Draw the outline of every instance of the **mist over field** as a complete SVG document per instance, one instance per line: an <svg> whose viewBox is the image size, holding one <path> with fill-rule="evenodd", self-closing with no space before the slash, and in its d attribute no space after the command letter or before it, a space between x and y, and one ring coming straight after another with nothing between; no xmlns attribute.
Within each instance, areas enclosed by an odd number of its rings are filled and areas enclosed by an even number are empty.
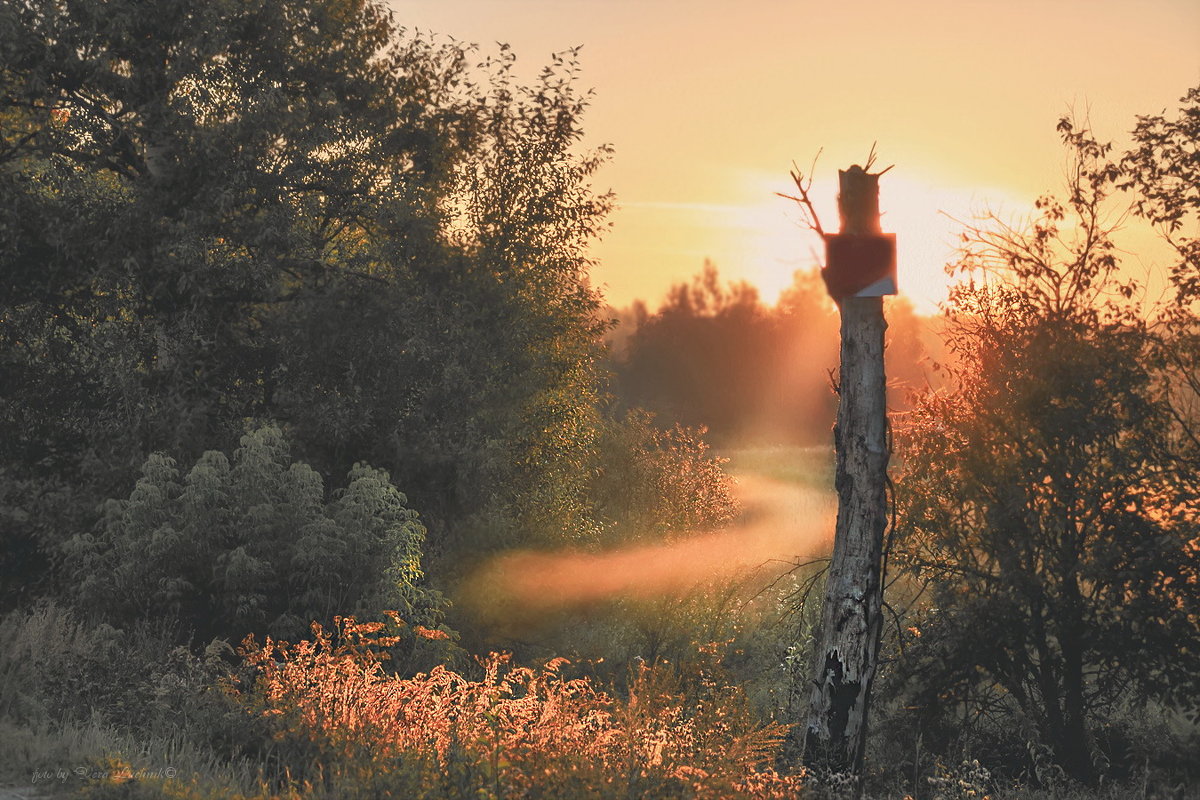
<svg viewBox="0 0 1200 800"><path fill-rule="evenodd" d="M806 481L788 480L737 466L737 451L731 473L739 511L732 523L715 531L675 532L666 540L638 541L615 548L592 551L576 549L507 552L498 555L470 575L458 591L458 602L490 628L534 626L540 617L552 617L556 612L586 610L612 600L685 596L706 585L752 577L760 588L797 564L828 555L832 542L837 500L829 487L823 489ZM813 462L815 454L832 458L832 454L779 448L770 453L772 459L802 464Z"/></svg>

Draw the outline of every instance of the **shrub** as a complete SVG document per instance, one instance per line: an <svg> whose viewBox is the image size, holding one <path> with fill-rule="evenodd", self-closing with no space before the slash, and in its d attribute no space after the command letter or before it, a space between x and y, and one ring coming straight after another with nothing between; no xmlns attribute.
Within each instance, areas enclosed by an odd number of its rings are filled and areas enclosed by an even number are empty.
<svg viewBox="0 0 1200 800"><path fill-rule="evenodd" d="M77 663L90 653L103 648L104 640L103 632L86 630L70 613L52 604L45 604L29 611L14 611L0 620L0 719L28 723L46 715L58 699L47 695L46 689L58 682L45 679L56 664Z"/></svg>
<svg viewBox="0 0 1200 800"><path fill-rule="evenodd" d="M239 638L254 630L278 636L300 636L312 619L328 620L339 613L373 614L384 608L400 608L409 619L435 625L440 604L437 595L418 586L423 576L420 563L424 529L402 493L392 486L386 473L358 463L350 472L348 486L327 500L322 478L306 464L291 461L280 429L268 426L244 436L231 460L218 451L206 451L182 479L174 460L162 454L151 454L129 499L107 501L97 533L75 537L66 545L80 603L118 622L162 616L179 618L203 639L215 636Z"/></svg>
<svg viewBox="0 0 1200 800"><path fill-rule="evenodd" d="M738 510L731 479L721 468L727 459L712 455L704 438L706 431L677 425L667 430L655 429L651 413L634 409L619 420L607 422L601 439L592 492L600 518L615 539L648 538L668 533L720 528L732 521Z"/></svg>

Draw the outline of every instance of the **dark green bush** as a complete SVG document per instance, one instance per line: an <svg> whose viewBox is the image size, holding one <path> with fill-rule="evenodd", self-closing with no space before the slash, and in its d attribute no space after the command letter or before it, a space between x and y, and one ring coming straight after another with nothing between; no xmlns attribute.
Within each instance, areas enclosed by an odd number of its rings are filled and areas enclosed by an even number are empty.
<svg viewBox="0 0 1200 800"><path fill-rule="evenodd" d="M218 451L208 451L182 478L174 460L162 454L151 454L129 499L107 501L97 533L75 537L66 545L80 603L117 624L155 617L177 618L203 641L219 635L237 640L251 631L284 638L302 635L312 620L329 620L337 614L377 615L382 610L397 610L406 620L429 625L437 624L440 604L437 594L420 587L423 526L384 472L359 464L351 470L347 487L327 497L321 476L305 464L291 461L280 429L266 426L243 437L231 460Z"/></svg>

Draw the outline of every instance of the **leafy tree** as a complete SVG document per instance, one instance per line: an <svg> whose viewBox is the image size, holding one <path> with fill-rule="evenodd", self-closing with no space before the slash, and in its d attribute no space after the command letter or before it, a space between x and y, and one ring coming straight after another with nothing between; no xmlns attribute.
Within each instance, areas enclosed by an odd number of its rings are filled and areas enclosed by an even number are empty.
<svg viewBox="0 0 1200 800"><path fill-rule="evenodd" d="M356 614L375 616L390 609L412 624L436 625L440 609L439 597L422 587L421 547L426 531L385 473L357 463L350 472L347 486L327 498L322 478L306 464L291 461L279 429L267 426L245 436L231 459L218 451L206 451L183 477L174 460L160 453L151 454L129 499L107 501L98 532L74 537L67 547L79 602L117 622L156 617L178 618L203 638L217 635L238 639L252 631L290 639L304 634L313 620L330 622L335 615Z"/></svg>
<svg viewBox="0 0 1200 800"><path fill-rule="evenodd" d="M360 0L264 0L252 3L159 3L150 14L143 3L30 0L0 7L0 352L4 498L13 540L48 554L67 532L85 527L97 500L116 491L155 448L194 455L210 445L232 444L244 418L270 415L280 379L280 337L266 323L278 309L316 292L336 276L369 282L371 267L360 241L382 197L402 197L418 210L435 202L443 177L442 150L454 147L454 110L446 106L447 81L463 69L462 52L413 39L400 41L383 7Z"/></svg>
<svg viewBox="0 0 1200 800"><path fill-rule="evenodd" d="M284 325L296 334L286 349L289 372L285 414L333 464L363 454L392 468L435 519L446 521L474 547L493 547L507 540L567 537L587 539L598 533L584 492L598 434L600 335L598 294L588 285L587 245L602 229L611 198L593 193L588 182L608 151L576 154L587 97L575 87L578 65L573 52L556 57L532 86L516 86L510 74L514 56L506 48L499 59L482 65L489 85L475 89L463 114L466 121L444 198L427 218L394 204L379 219L377 283L341 283L310 304L293 304ZM413 251L408 227L426 224L436 220L440 251Z"/></svg>
<svg viewBox="0 0 1200 800"><path fill-rule="evenodd" d="M273 0L248 4L163 3L149 15L141 4L39 1L6 5L3 30L6 188L6 240L5 302L16 313L46 321L42 336L57 334L107 369L106 356L123 344L128 365L118 373L157 408L143 416L139 444L168 445L188 440L223 416L219 405L254 414L271 404L273 344L259 333L258 306L286 302L336 273L362 270L362 252L351 245L384 190L429 184L440 141L427 117L439 76L428 74L441 54L429 46L400 47L384 12L373 4L352 0L301 3ZM109 341L96 342L86 329L107 324Z"/></svg>
<svg viewBox="0 0 1200 800"><path fill-rule="evenodd" d="M598 531L584 492L598 434L597 295L587 284L586 242L601 230L609 201L587 183L607 152L576 153L587 96L576 89L578 65L571 53L561 57L530 87L511 79L512 55L472 66L469 49L401 32L381 4L364 0L258 0L252 3L161 3L151 15L134 0L31 0L0 7L0 442L0 519L6 521L5 592L25 587L37 557L46 570L66 537L92 525L96 503L125 487L148 453L161 449L192 459L210 447L230 448L247 418L282 420L319 473L341 474L362 457L391 470L428 512L442 548L448 531L477 531L473 544L540 535L592 536Z"/></svg>
<svg viewBox="0 0 1200 800"><path fill-rule="evenodd" d="M1200 554L1195 545L1200 528L1200 497L1179 481L1161 435L1169 422L1153 337L1134 302L1136 287L1122 281L1102 209L1119 173L1107 158L1108 148L1064 120L1059 127L1073 155L1067 199L1043 198L1029 230L1000 226L972 229L960 270L986 277L956 289L947 310L947 342L957 359L950 390L922 396L903 435L899 555L906 571L931 589L907 670L927 708L953 709L964 702L978 717L1001 710L1027 722L1030 736L1050 746L1059 765L1078 780L1095 780L1092 734L1108 706L1131 691L1198 707L1196 676L1200 674Z"/></svg>
<svg viewBox="0 0 1200 800"><path fill-rule="evenodd" d="M1195 234L1200 223L1200 153L1195 145L1200 138L1200 87L1191 89L1182 99L1177 119L1169 119L1164 115L1140 116L1133 132L1134 147L1121 158L1122 186L1135 192L1134 210L1157 226L1178 257L1171 270L1171 283L1175 290L1173 299L1160 309L1156 335L1157 351L1163 365L1162 378L1171 418L1168 446L1177 464L1176 479L1200 494L1200 235Z"/></svg>

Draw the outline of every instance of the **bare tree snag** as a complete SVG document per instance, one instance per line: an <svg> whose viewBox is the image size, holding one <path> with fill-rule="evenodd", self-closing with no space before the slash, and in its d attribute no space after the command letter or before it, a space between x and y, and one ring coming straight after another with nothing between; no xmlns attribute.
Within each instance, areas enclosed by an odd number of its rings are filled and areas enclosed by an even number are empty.
<svg viewBox="0 0 1200 800"><path fill-rule="evenodd" d="M861 773L871 688L876 672L882 621L881 561L888 510L886 472L889 458L884 365L884 335L886 327L880 294L894 293L894 237L880 233L878 176L857 165L839 173L841 233L827 236L826 283L841 309L841 356L838 415L834 431L838 509L835 540L816 645L806 726L794 732L793 751L801 745L804 763L838 772ZM803 711L797 707L793 718L800 719Z"/></svg>

